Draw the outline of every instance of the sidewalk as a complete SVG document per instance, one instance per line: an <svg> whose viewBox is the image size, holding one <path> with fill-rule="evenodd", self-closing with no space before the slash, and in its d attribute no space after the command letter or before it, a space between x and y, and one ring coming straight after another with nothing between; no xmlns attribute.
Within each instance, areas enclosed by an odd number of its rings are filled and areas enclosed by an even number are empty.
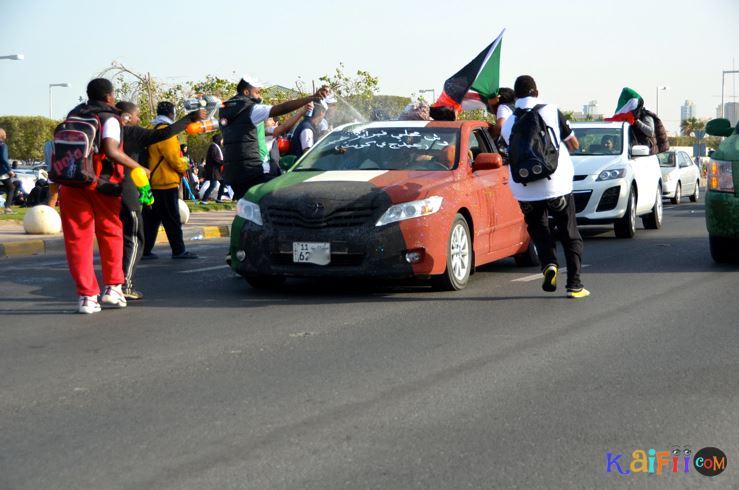
<svg viewBox="0 0 739 490"><path fill-rule="evenodd" d="M63 234L53 235L30 235L25 233L21 222L13 221L2 221L0 225L0 258L15 256L25 256L40 255L57 252L64 252ZM231 224L236 210L191 213L189 222L183 226L183 233L185 242L211 239L216 238L229 237ZM167 239L164 230L161 226L157 239L157 243L166 243Z"/></svg>

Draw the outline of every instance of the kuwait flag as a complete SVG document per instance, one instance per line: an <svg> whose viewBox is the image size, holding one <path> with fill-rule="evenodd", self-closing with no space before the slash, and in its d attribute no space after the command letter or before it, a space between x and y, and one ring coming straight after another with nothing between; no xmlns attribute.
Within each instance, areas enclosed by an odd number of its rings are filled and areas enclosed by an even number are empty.
<svg viewBox="0 0 739 490"><path fill-rule="evenodd" d="M619 122L624 121L633 125L635 121L634 111L643 105L643 98L634 90L628 87L624 87L619 98L614 116L603 119L606 121Z"/></svg>
<svg viewBox="0 0 739 490"><path fill-rule="evenodd" d="M505 28L497 38L481 52L469 63L445 82L443 93L431 107L451 107L456 113L461 110L484 109L488 98L494 97L499 88L499 79L501 46L502 38Z"/></svg>

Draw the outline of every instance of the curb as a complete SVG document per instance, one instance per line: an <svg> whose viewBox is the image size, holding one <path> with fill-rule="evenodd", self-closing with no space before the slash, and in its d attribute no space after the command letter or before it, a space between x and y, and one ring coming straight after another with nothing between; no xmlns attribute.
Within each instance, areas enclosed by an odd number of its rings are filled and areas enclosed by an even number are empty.
<svg viewBox="0 0 739 490"><path fill-rule="evenodd" d="M6 242L0 242L0 258L43 255L56 252L65 252L63 236L57 234L52 238L22 240ZM220 225L216 226L210 226L188 227L183 229L183 237L186 242L193 241L197 241L220 238L228 238L230 235L230 225ZM163 228L160 228L156 243L167 243L167 238ZM95 249L98 245L95 241Z"/></svg>

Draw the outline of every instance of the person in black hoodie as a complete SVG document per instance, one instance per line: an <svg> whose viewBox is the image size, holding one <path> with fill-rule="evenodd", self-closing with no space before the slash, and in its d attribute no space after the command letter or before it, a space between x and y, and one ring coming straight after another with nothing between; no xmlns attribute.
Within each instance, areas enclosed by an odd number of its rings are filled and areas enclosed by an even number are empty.
<svg viewBox="0 0 739 490"><path fill-rule="evenodd" d="M206 204L211 193L217 184L219 185L216 202L221 202L221 198L225 190L221 169L223 162L223 151L222 153L223 137L219 134L215 134L212 138L212 142L209 146L207 151L205 167L205 180L209 182L208 187L205 191L201 200L201 204Z"/></svg>
<svg viewBox="0 0 739 490"><path fill-rule="evenodd" d="M133 279L134 273L143 253L144 237L144 230L142 216L142 206L139 201L138 191L131 178L130 169L126 169L122 187L122 200L120 217L123 225L123 243L124 247L123 260L123 268L125 279L123 287L123 294L129 300L143 299L143 294L134 288ZM146 154L146 147L169 138L183 131L189 123L204 119L208 116L205 110L196 111L161 129L148 129L140 127L140 108L132 102L120 101L115 105L121 112L121 118L123 123L124 147L124 152L134 160L140 163L141 154Z"/></svg>

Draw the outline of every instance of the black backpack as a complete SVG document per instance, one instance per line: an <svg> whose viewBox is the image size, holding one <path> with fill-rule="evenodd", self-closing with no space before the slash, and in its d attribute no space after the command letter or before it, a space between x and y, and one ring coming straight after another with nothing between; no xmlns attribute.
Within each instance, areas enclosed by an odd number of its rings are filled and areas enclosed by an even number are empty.
<svg viewBox="0 0 739 490"><path fill-rule="evenodd" d="M530 109L523 109L519 108L514 111L516 118L511 131L509 149L511 173L514 181L525 185L530 182L550 177L557 170L559 151L559 145L553 129L546 124L539 111L546 104L540 104Z"/></svg>

